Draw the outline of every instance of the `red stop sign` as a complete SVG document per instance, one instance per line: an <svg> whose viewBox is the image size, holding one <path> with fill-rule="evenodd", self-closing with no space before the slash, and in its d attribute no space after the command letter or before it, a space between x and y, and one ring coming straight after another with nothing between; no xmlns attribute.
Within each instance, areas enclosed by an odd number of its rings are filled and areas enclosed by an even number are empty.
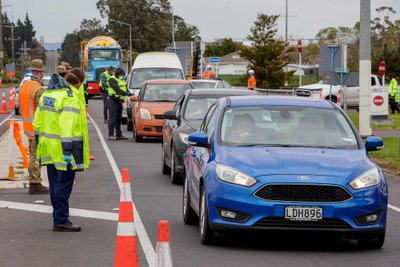
<svg viewBox="0 0 400 267"><path fill-rule="evenodd" d="M297 51L298 53L302 53L302 41L300 40L298 40L297 47Z"/></svg>
<svg viewBox="0 0 400 267"><path fill-rule="evenodd" d="M384 98L381 96L378 95L374 97L373 100L374 105L379 106L383 105L384 103Z"/></svg>
<svg viewBox="0 0 400 267"><path fill-rule="evenodd" d="M386 69L385 62L386 61L381 61L380 60L378 69L378 73L380 76L384 76L385 74Z"/></svg>

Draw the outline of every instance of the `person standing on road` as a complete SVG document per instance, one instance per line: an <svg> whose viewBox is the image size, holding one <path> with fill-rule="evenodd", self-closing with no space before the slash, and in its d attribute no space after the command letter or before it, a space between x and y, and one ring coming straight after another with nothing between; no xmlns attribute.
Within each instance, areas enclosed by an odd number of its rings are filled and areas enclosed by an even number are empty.
<svg viewBox="0 0 400 267"><path fill-rule="evenodd" d="M397 82L395 78L392 78L390 82L389 91L388 89L389 98L389 102L391 109L391 113L394 114L396 110L399 115L400 113L400 109L399 104L400 100L399 87Z"/></svg>
<svg viewBox="0 0 400 267"><path fill-rule="evenodd" d="M51 77L47 88L40 99L39 105L36 111L33 123L35 132L35 138L38 144L37 155L37 160L40 165L46 165L50 188L50 198L53 209L53 231L77 232L81 230L81 227L72 223L69 219L69 199L72 189L76 171L85 170L84 151L87 145L84 141L84 136L82 126L82 114L79 97L74 94L66 80L55 72ZM81 86L78 82L75 86Z"/></svg>
<svg viewBox="0 0 400 267"><path fill-rule="evenodd" d="M122 113L122 104L125 100L127 93L126 81L124 79L125 73L123 69L117 68L114 75L110 77L109 82L108 95L107 104L109 111L109 120L108 124L109 134L108 140L115 140L119 139L123 140L127 140L128 138L122 135L121 127ZM116 132L116 137L114 134L114 128Z"/></svg>
<svg viewBox="0 0 400 267"><path fill-rule="evenodd" d="M65 67L67 71L67 73L72 69L71 65L67 62L63 61L60 63L60 65Z"/></svg>
<svg viewBox="0 0 400 267"><path fill-rule="evenodd" d="M248 72L249 78L248 77L248 82L247 87L248 85L248 90L254 90L255 87L256 89L256 80L254 76L254 70L250 69Z"/></svg>
<svg viewBox="0 0 400 267"><path fill-rule="evenodd" d="M67 68L66 70L65 66L60 65L58 66L57 67L56 72L62 77L64 78L67 73Z"/></svg>
<svg viewBox="0 0 400 267"><path fill-rule="evenodd" d="M48 188L42 185L41 172L41 166L36 163L36 156L37 146L35 140L35 135L33 125L34 114L39 103L40 98L44 91L41 81L44 72L46 68L42 60L40 59L32 60L30 69L32 73L31 79L24 82L20 90L19 98L20 104L20 108L24 132L29 141L29 165L28 169L29 177L29 194L48 194Z"/></svg>
<svg viewBox="0 0 400 267"><path fill-rule="evenodd" d="M103 102L103 111L104 123L108 123L108 115L107 100L108 96L109 80L114 74L115 72L115 68L114 66L110 66L107 70L100 74L100 82L99 87L100 85L100 90Z"/></svg>

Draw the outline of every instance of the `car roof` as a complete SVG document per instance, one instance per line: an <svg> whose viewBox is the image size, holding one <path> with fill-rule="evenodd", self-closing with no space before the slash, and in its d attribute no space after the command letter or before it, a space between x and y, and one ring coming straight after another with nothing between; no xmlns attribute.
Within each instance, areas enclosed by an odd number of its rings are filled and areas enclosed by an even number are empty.
<svg viewBox="0 0 400 267"><path fill-rule="evenodd" d="M186 80L174 79L156 79L152 80L148 80L144 82L147 84L190 84L190 82Z"/></svg>
<svg viewBox="0 0 400 267"><path fill-rule="evenodd" d="M199 80L193 79L189 81L192 81L190 82L197 83L215 83L221 81L223 80L212 79L210 80L206 79L208 80Z"/></svg>
<svg viewBox="0 0 400 267"><path fill-rule="evenodd" d="M235 95L257 95L257 92L248 90L236 89L220 88L222 89L208 88L204 89L200 88L195 88L197 89L192 89L187 91L186 93L192 95L220 95L224 96Z"/></svg>
<svg viewBox="0 0 400 267"><path fill-rule="evenodd" d="M321 99L314 99L301 97L291 96L266 96L258 95L256 96L235 96L229 97L230 102L229 106L254 106L258 105L275 106L298 106L313 107L329 109L334 109L335 107L331 102ZM226 103L226 98L218 100Z"/></svg>

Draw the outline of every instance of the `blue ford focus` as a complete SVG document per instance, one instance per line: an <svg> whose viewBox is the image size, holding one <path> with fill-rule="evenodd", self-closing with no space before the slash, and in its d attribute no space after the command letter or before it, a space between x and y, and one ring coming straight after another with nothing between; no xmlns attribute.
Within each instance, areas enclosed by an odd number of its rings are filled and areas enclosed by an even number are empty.
<svg viewBox="0 0 400 267"><path fill-rule="evenodd" d="M356 239L360 247L371 248L383 247L385 236L388 196L387 182L380 168L370 160L368 153L383 148L383 140L377 137L368 137L365 144L346 114L334 103L327 101L287 97L242 96L222 98L211 106L198 132L191 134L188 139L191 145L187 150L184 161L186 170L183 193L183 219L186 224L194 224L199 222L201 243L207 244L214 240L216 231L235 230L283 230L322 231L337 232L350 239Z"/></svg>

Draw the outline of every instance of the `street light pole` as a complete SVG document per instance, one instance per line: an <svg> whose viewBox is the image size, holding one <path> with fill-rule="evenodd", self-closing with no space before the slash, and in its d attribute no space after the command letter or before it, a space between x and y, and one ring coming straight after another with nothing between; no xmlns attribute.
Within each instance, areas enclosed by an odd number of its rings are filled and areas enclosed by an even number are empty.
<svg viewBox="0 0 400 267"><path fill-rule="evenodd" d="M128 69L129 71L132 67L132 26L129 24L118 20L110 19L109 20L109 21L118 23L120 24L129 26L129 65Z"/></svg>

